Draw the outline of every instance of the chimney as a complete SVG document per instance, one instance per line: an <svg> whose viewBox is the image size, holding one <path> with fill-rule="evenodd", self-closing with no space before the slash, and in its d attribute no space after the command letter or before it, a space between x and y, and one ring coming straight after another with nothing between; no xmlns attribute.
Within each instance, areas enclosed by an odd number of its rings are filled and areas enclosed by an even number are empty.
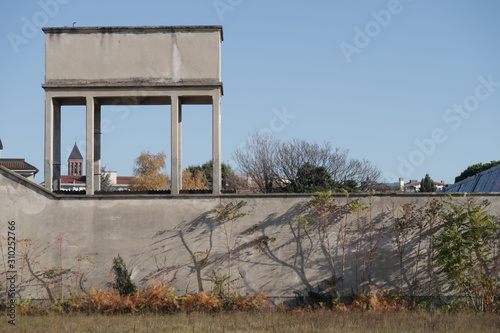
<svg viewBox="0 0 500 333"><path fill-rule="evenodd" d="M404 191L404 177L400 177L399 180L399 185L400 191Z"/></svg>
<svg viewBox="0 0 500 333"><path fill-rule="evenodd" d="M1 158L1 153L3 150L3 145L1 139L0 140L0 156Z"/></svg>

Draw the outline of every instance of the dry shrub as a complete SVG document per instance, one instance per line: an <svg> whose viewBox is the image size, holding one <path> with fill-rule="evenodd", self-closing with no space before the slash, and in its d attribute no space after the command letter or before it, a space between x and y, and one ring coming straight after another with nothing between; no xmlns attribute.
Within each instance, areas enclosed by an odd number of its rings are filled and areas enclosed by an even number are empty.
<svg viewBox="0 0 500 333"><path fill-rule="evenodd" d="M143 289L128 295L120 295L118 290L103 291L99 288L92 288L90 292L85 294L74 294L69 298L62 300L54 300L48 308L35 305L30 299L18 302L17 307L20 314L30 315L44 313L65 314L88 313L96 313L112 315L118 314L171 313L183 311L189 313L194 312L211 313L223 311L259 311L271 308L270 301L261 294L243 296L236 294L223 298L208 295L203 292L195 294L188 294L183 297L178 297L174 294L175 288L167 287L161 282L154 282Z"/></svg>
<svg viewBox="0 0 500 333"><path fill-rule="evenodd" d="M121 296L118 291L119 290L103 291L99 288L92 288L92 290L87 294L89 299L90 309L93 312L97 312L105 314L118 314L138 312L144 309L144 300L137 291L132 294Z"/></svg>
<svg viewBox="0 0 500 333"><path fill-rule="evenodd" d="M257 294L244 296L236 294L229 297L223 300L223 309L227 311L256 311L270 309L270 301L266 297L261 294Z"/></svg>
<svg viewBox="0 0 500 333"><path fill-rule="evenodd" d="M380 289L368 295L360 294L354 297L354 301L350 306L346 306L347 309L357 310L368 310L391 311L400 311L411 310L416 308L416 303L414 302L408 297L396 292L392 292L384 289Z"/></svg>
<svg viewBox="0 0 500 333"><path fill-rule="evenodd" d="M144 301L144 307L148 310L157 313L157 312L164 313L169 313L178 311L180 307L177 296L174 294L175 288L171 287L166 287L162 282L151 284L142 290L142 294Z"/></svg>
<svg viewBox="0 0 500 333"><path fill-rule="evenodd" d="M222 304L221 299L207 295L203 292L196 294L188 294L185 296L180 298L182 311L190 312L219 312L222 308Z"/></svg>

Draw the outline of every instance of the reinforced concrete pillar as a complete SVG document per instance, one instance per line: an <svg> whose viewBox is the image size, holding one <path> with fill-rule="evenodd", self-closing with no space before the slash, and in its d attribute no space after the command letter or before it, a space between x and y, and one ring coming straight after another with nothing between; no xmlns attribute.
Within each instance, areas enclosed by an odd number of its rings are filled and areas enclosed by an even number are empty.
<svg viewBox="0 0 500 333"><path fill-rule="evenodd" d="M221 170L221 99L220 92L218 91L212 96L212 148L213 170L213 187L212 194L220 194L221 192L222 177Z"/></svg>
<svg viewBox="0 0 500 333"><path fill-rule="evenodd" d="M94 153L95 148L94 144L95 114L95 101L93 96L87 96L86 99L86 195L93 195L95 190L94 185Z"/></svg>
<svg viewBox="0 0 500 333"><path fill-rule="evenodd" d="M179 110L178 117L178 139L179 137L178 146L178 157L177 172L179 179L179 189L182 189L182 99L179 99L179 103L178 106Z"/></svg>
<svg viewBox="0 0 500 333"><path fill-rule="evenodd" d="M171 174L171 194L179 194L181 189L182 181L182 176L180 171L182 163L181 162L181 120L182 122L181 116L180 99L178 95L175 94L171 96Z"/></svg>
<svg viewBox="0 0 500 333"><path fill-rule="evenodd" d="M94 103L94 171L94 191L100 191L101 179L101 105L95 102Z"/></svg>
<svg viewBox="0 0 500 333"><path fill-rule="evenodd" d="M61 190L61 105L57 101L53 100L52 104L53 108L53 162L53 177L52 181L53 185L53 190L57 191Z"/></svg>
<svg viewBox="0 0 500 333"><path fill-rule="evenodd" d="M53 162L54 152L53 141L54 135L53 131L54 123L53 98L49 96L46 96L45 103L45 126L44 149L44 186L51 192L53 188Z"/></svg>

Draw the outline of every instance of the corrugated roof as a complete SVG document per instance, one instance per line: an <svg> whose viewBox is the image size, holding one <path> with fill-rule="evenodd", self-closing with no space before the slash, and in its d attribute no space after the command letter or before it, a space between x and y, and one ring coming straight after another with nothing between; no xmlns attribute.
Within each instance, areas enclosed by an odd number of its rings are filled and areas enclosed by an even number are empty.
<svg viewBox="0 0 500 333"><path fill-rule="evenodd" d="M68 159L69 160L83 160L83 157L76 143L75 144L71 153Z"/></svg>
<svg viewBox="0 0 500 333"><path fill-rule="evenodd" d="M474 176L469 177L466 179L456 183L447 187L445 191L448 192L500 192L500 166L496 166L480 173Z"/></svg>

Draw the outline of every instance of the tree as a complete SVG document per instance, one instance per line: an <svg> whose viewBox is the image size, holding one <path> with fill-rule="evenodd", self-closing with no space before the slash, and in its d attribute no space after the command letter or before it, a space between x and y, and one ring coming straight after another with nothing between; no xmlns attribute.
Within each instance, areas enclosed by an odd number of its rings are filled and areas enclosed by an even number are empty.
<svg viewBox="0 0 500 333"><path fill-rule="evenodd" d="M113 284L113 288L117 290L121 296L129 295L137 291L137 288L131 279L131 273L129 273L124 261L120 255L119 255L113 259L113 271L115 275L115 281Z"/></svg>
<svg viewBox="0 0 500 333"><path fill-rule="evenodd" d="M249 138L245 148L237 149L234 153L235 160L240 170L245 176L250 177L258 188L260 192L267 193L272 192L278 178L276 171L276 167L275 163L276 159L276 152L279 145L279 141L275 139L272 135L255 133L249 137Z"/></svg>
<svg viewBox="0 0 500 333"><path fill-rule="evenodd" d="M439 273L444 275L450 283L450 290L457 290L463 295L467 297L466 301L478 310L500 311L498 301L500 295L499 260L498 253L499 249L498 237L500 230L498 220L486 212L486 208L490 203L486 200L477 204L473 199L469 199L466 204L457 204L453 202L453 197L450 196L450 200L446 202L448 209L440 215L442 223L438 233L430 238L434 240L435 258L440 268Z"/></svg>
<svg viewBox="0 0 500 333"><path fill-rule="evenodd" d="M207 181L206 176L203 170L197 170L192 172L185 168L182 175L182 190L208 190Z"/></svg>
<svg viewBox="0 0 500 333"><path fill-rule="evenodd" d="M433 181L430 177L429 174L425 174L427 175L421 180L421 183L420 192L424 193L425 192L436 192L437 189Z"/></svg>
<svg viewBox="0 0 500 333"><path fill-rule="evenodd" d="M223 189L229 188L232 189L236 189L239 185L240 181L238 176L235 173L230 166L224 163L221 163L221 177L222 175L221 185ZM201 165L193 166L189 166L185 169L195 175L197 171L202 171L205 175L206 179L205 184L205 188L209 189L213 188L213 164L212 160L210 160Z"/></svg>
<svg viewBox="0 0 500 333"><path fill-rule="evenodd" d="M335 258L336 253L334 244L333 243L335 219L335 215L338 207L330 190L325 192L319 192L307 202L307 207L312 216L306 217L301 217L299 220L304 222L304 228L308 228L310 224L320 242L322 252L326 257L330 271L331 277L324 281L331 287L333 295L317 295L322 296L330 301L331 296L338 297L338 283L339 281L336 274L337 266Z"/></svg>
<svg viewBox="0 0 500 333"><path fill-rule="evenodd" d="M458 176L455 178L455 182L458 182L467 178L473 176L498 165L500 165L500 161L491 161L491 162L483 164L481 163L475 164L468 167Z"/></svg>
<svg viewBox="0 0 500 333"><path fill-rule="evenodd" d="M226 249L228 256L228 275L222 275L214 271L215 279L211 282L220 281L219 290L219 294L222 295L222 283L229 280L227 295L230 295L232 273L231 275L232 261L232 255L235 247L234 234L234 225L236 221L247 215L247 213L242 212L243 207L247 206L247 202L243 201L236 202L230 202L227 204L219 203L215 208L210 211L210 219L217 221L222 228L226 239Z"/></svg>
<svg viewBox="0 0 500 333"><path fill-rule="evenodd" d="M166 156L164 153L152 154L148 151L144 151L135 161L134 175L131 180L130 189L139 191L144 190L167 190L169 187L169 178L167 174L161 172L166 166L165 160Z"/></svg>
<svg viewBox="0 0 500 333"><path fill-rule="evenodd" d="M240 171L252 180L257 186L260 192L272 192L277 190L290 189L289 184L294 182L299 174L299 170L306 164L319 168L323 168L331 177L334 184L341 184L334 189L346 188L347 181L349 187L363 183L367 184L375 182L380 178L381 171L366 160L353 159L348 157L348 150L337 148L333 148L331 144L327 142L320 144L295 139L290 141L282 142L268 134L253 133L248 140L245 148L237 149L234 154L235 161Z"/></svg>
<svg viewBox="0 0 500 333"><path fill-rule="evenodd" d="M102 167L101 170L101 175L100 190L108 192L108 191L112 191L114 190L111 182L110 176L111 176L109 172L104 168L106 167Z"/></svg>
<svg viewBox="0 0 500 333"><path fill-rule="evenodd" d="M293 180L288 188L290 188L292 192L299 193L310 193L331 190L333 186L333 182L331 176L327 171L325 167L317 167L309 163L305 163L299 170L295 179Z"/></svg>

